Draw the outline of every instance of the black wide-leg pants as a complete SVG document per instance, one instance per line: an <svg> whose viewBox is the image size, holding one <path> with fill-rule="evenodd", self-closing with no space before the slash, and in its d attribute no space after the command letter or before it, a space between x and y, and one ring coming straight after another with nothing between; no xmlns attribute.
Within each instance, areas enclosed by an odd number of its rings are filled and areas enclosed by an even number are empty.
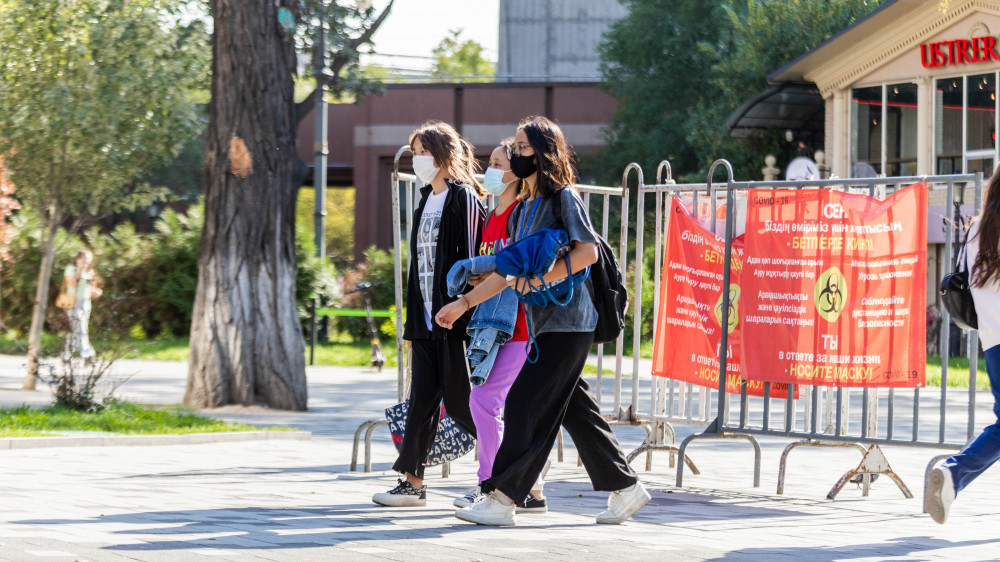
<svg viewBox="0 0 1000 562"><path fill-rule="evenodd" d="M593 333L545 333L536 337L539 359L533 364L526 362L508 394L505 406L505 431L494 465L492 477L483 482L482 489L485 494L497 488L521 506L524 502L548 458L561 426L566 428L575 444L595 490L612 491L626 488L637 482L637 475L630 467L610 426L600 413L599 405L581 376L593 339Z"/></svg>
<svg viewBox="0 0 1000 562"><path fill-rule="evenodd" d="M464 342L461 338L451 338L444 340L412 340L412 370L407 419L398 457L392 469L401 473L409 473L422 479L424 472L424 464L433 445L440 416L440 405L443 400L446 411L459 426L475 437L476 431L469 405L471 386Z"/></svg>

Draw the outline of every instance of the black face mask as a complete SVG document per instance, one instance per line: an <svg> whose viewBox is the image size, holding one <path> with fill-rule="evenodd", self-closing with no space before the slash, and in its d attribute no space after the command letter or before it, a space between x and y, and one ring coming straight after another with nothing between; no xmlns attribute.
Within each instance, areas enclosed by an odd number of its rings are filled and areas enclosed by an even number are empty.
<svg viewBox="0 0 1000 562"><path fill-rule="evenodd" d="M511 172L520 179L525 179L532 176L537 171L538 167L536 162L535 155L523 156L514 154L510 158Z"/></svg>

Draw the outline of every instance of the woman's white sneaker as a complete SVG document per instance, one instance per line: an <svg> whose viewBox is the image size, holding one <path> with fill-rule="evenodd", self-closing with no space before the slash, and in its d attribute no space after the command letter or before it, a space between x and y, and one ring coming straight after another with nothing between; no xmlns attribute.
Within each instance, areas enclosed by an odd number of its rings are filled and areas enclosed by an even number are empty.
<svg viewBox="0 0 1000 562"><path fill-rule="evenodd" d="M648 503L651 497L638 480L633 486L612 492L609 497L607 510L598 515L597 524L619 524L627 520L636 512Z"/></svg>
<svg viewBox="0 0 1000 562"><path fill-rule="evenodd" d="M372 499L374 503L391 507L414 507L426 505L426 485L418 489L406 480L401 478L395 488L386 492L378 493L374 494Z"/></svg>
<svg viewBox="0 0 1000 562"><path fill-rule="evenodd" d="M482 500L469 506L456 511L455 516L459 519L481 525L502 526L512 526L516 525L515 506L512 501L508 506L502 502L496 493L489 493Z"/></svg>
<svg viewBox="0 0 1000 562"><path fill-rule="evenodd" d="M950 469L939 464L931 470L929 481L925 493L925 503L927 511L935 522L942 524L946 522L950 508L956 496L952 475Z"/></svg>

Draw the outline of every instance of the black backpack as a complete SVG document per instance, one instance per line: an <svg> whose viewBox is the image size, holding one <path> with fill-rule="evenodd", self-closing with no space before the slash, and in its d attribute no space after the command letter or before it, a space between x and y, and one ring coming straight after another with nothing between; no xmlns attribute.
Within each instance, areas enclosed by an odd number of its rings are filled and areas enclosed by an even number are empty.
<svg viewBox="0 0 1000 562"><path fill-rule="evenodd" d="M628 304L628 296L619 264L612 249L602 235L598 234L598 261L591 266L590 275L590 291L593 303L598 314L598 319L594 334L594 343L600 344L614 342L623 331ZM562 225L561 206L561 191L554 194L553 211L558 221Z"/></svg>

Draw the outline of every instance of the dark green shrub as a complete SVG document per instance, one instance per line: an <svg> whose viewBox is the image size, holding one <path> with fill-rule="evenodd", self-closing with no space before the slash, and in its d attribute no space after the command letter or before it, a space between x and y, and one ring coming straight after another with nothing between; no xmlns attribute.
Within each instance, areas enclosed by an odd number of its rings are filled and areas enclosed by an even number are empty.
<svg viewBox="0 0 1000 562"><path fill-rule="evenodd" d="M388 309L395 304L393 251L383 250L371 245L365 252L365 261L346 273L343 282L344 293L350 291L363 282L379 285L370 290L373 309ZM336 329L341 332L350 334L356 341L364 341L370 338L366 317L337 317L336 322ZM351 293L343 296L337 306L343 308L361 309L365 306L361 293ZM406 274L406 255L405 247L402 254L403 294L405 300ZM380 330L387 337L394 336L381 328L385 318L375 318Z"/></svg>

